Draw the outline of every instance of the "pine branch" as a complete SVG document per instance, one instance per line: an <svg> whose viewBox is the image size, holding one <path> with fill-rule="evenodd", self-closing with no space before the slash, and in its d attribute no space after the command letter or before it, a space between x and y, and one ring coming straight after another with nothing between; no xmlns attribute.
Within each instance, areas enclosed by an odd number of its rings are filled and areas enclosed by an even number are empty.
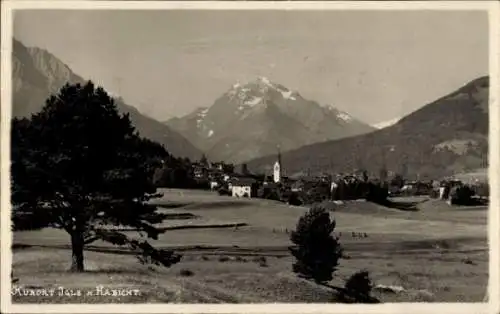
<svg viewBox="0 0 500 314"><path fill-rule="evenodd" d="M140 241L133 239L131 239L122 233L115 231L98 229L100 230L96 230L96 237L103 241L116 245L123 246L127 246L137 253L138 258L141 263L148 264L162 265L168 267L180 261L182 256L177 254L170 250L156 249L146 241Z"/></svg>

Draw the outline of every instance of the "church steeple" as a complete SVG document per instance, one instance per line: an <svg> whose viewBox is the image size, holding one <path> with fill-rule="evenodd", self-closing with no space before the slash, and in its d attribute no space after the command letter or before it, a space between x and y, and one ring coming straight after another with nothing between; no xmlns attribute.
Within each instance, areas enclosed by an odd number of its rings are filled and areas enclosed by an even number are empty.
<svg viewBox="0 0 500 314"><path fill-rule="evenodd" d="M279 145L277 145L278 153L277 160L274 165L273 174L273 178L275 183L281 182L281 178L282 174L281 169L282 165L281 164L281 155Z"/></svg>
<svg viewBox="0 0 500 314"><path fill-rule="evenodd" d="M281 153L279 143L277 146L278 155L278 159L277 157L278 163L280 164L280 168L282 166Z"/></svg>

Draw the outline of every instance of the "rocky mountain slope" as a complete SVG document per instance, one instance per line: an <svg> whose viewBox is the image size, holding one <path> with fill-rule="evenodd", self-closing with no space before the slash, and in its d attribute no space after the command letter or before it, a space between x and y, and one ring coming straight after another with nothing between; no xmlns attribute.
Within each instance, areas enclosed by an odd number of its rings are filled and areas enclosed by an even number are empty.
<svg viewBox="0 0 500 314"><path fill-rule="evenodd" d="M316 102L305 99L297 92L291 90L264 77L260 77L254 81L244 84L236 84L215 101L211 107L200 108L184 117L171 119L166 124L182 134L200 149L206 152L210 159L240 162L258 157L276 153L278 145L282 151L296 148L313 143L357 135L373 131L373 127L359 121L349 115L330 106L321 106Z"/></svg>
<svg viewBox="0 0 500 314"><path fill-rule="evenodd" d="M320 143L306 146L282 154L283 166L288 174L304 172L347 172L356 169L366 169L376 176L383 165L390 171L402 173L415 178L436 178L472 169L483 168L487 166L489 116L488 114L489 76L478 78L449 94L404 117L395 124L374 132L354 137ZM272 155L247 162L249 169L255 171L264 171L269 168L276 158Z"/></svg>
<svg viewBox="0 0 500 314"><path fill-rule="evenodd" d="M64 63L48 51L37 48L24 46L21 42L13 40L12 71L13 94L12 115L16 117L27 116L41 110L48 96L56 92L66 83L84 83L84 79L76 74ZM182 136L164 124L142 114L135 108L126 104L121 98L116 98L116 103L120 112L129 113L133 124L141 135L164 145L170 153L177 157L200 158L201 152Z"/></svg>

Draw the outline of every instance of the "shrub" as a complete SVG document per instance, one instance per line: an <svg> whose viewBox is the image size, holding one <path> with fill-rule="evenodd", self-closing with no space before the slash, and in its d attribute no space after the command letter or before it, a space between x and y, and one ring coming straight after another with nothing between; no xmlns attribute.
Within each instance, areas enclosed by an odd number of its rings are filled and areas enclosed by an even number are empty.
<svg viewBox="0 0 500 314"><path fill-rule="evenodd" d="M345 283L343 293L339 293L337 296L339 301L347 303L379 303L379 300L371 296L373 285L369 275L369 271L363 270L355 273L349 277Z"/></svg>
<svg viewBox="0 0 500 314"><path fill-rule="evenodd" d="M189 276L193 276L194 274L194 272L188 269L184 269L180 270L179 274L182 276L188 277Z"/></svg>
<svg viewBox="0 0 500 314"><path fill-rule="evenodd" d="M218 258L219 262L226 262L230 260L230 258L226 256L222 256Z"/></svg>
<svg viewBox="0 0 500 314"><path fill-rule="evenodd" d="M350 292L361 295L366 296L370 295L373 287L371 279L370 279L368 271L362 270L364 271L359 271L355 273L349 277L345 284L345 289Z"/></svg>
<svg viewBox="0 0 500 314"><path fill-rule="evenodd" d="M472 200L472 196L474 195L474 191L469 187L464 185L465 186L459 186L452 188L450 194L450 198L451 204L456 205L467 205L471 204Z"/></svg>
<svg viewBox="0 0 500 314"><path fill-rule="evenodd" d="M366 199L367 201L371 201L377 203L382 203L386 201L389 193L388 192L388 188L380 184L368 183L368 190L366 195Z"/></svg>
<svg viewBox="0 0 500 314"><path fill-rule="evenodd" d="M298 193L294 192L292 192L289 197L288 199L288 203L289 205L298 206L302 205L303 203L300 199Z"/></svg>
<svg viewBox="0 0 500 314"><path fill-rule="evenodd" d="M280 200L283 202L288 202L288 201L290 198L292 193L293 193L290 189L286 188L281 188L280 191Z"/></svg>
<svg viewBox="0 0 500 314"><path fill-rule="evenodd" d="M342 255L342 250L338 240L332 236L335 226L335 220L331 221L329 213L322 207L318 206L314 206L298 220L296 230L291 233L291 242L296 245L289 248L296 261L293 265L293 271L302 277L313 280L320 283L331 280L333 273L338 265L338 262Z"/></svg>
<svg viewBox="0 0 500 314"><path fill-rule="evenodd" d="M266 195L265 198L271 200L280 201L281 199L280 194L279 196L279 191L275 190L273 190L269 192L270 193Z"/></svg>

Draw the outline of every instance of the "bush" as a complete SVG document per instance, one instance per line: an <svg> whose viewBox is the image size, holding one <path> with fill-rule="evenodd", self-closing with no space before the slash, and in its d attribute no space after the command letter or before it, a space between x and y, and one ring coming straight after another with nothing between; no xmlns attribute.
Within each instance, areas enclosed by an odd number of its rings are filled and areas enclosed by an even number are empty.
<svg viewBox="0 0 500 314"><path fill-rule="evenodd" d="M289 205L298 206L302 205L303 203L300 199L298 193L294 192L292 192L289 197L288 199L288 203Z"/></svg>
<svg viewBox="0 0 500 314"><path fill-rule="evenodd" d="M450 198L451 204L456 205L468 205L472 203L472 196L474 196L474 192L470 187L463 185L465 186L459 186L452 188L450 194Z"/></svg>
<svg viewBox="0 0 500 314"><path fill-rule="evenodd" d="M370 279L368 271L362 270L364 271L359 271L355 273L349 277L345 284L345 289L350 292L361 295L366 296L370 295L373 287L371 279Z"/></svg>
<svg viewBox="0 0 500 314"><path fill-rule="evenodd" d="M297 259L293 266L293 271L302 277L313 280L319 283L325 282L331 280L334 272L342 255L342 250L338 240L332 236L335 226L335 220L331 221L329 213L323 207L317 206L313 206L309 211L302 216L299 220L295 231L292 231L291 240L295 245L290 247L291 254Z"/></svg>
<svg viewBox="0 0 500 314"><path fill-rule="evenodd" d="M388 188L380 184L368 183L368 191L366 196L366 200L369 201L377 203L382 203L386 201L389 193L388 192Z"/></svg>
<svg viewBox="0 0 500 314"><path fill-rule="evenodd" d="M223 256L219 257L218 261L221 262L226 262L230 260L230 258L226 256Z"/></svg>
<svg viewBox="0 0 500 314"><path fill-rule="evenodd" d="M272 191L263 198L265 198L271 200L280 201L281 199L280 194L279 196L279 191L274 190Z"/></svg>
<svg viewBox="0 0 500 314"><path fill-rule="evenodd" d="M179 274L182 276L188 277L189 276L193 276L194 274L194 272L188 269L184 269L180 270Z"/></svg>
<svg viewBox="0 0 500 314"><path fill-rule="evenodd" d="M371 294L373 287L368 271L362 270L364 271L359 271L350 276L345 283L343 292L338 294L338 300L342 302L349 303L380 303L377 299L372 297Z"/></svg>
<svg viewBox="0 0 500 314"><path fill-rule="evenodd" d="M288 202L288 201L290 198L292 193L293 193L290 189L286 188L281 188L280 191L280 200L283 202Z"/></svg>

